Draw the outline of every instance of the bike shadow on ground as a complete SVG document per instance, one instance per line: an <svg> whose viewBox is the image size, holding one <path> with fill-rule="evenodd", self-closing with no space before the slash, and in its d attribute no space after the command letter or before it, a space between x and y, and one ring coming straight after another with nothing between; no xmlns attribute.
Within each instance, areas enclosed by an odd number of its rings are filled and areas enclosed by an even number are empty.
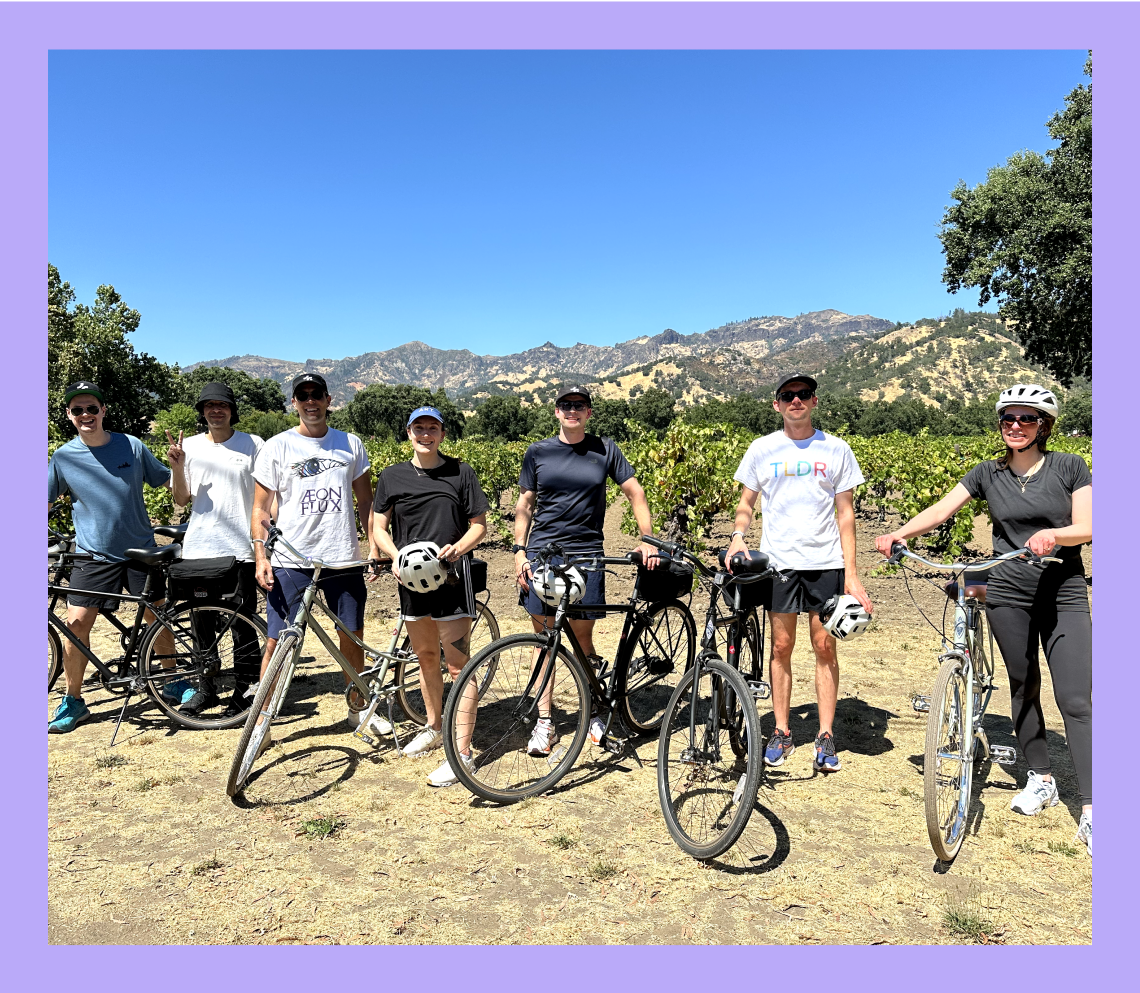
<svg viewBox="0 0 1140 993"><path fill-rule="evenodd" d="M559 782L539 795L543 797L555 797L590 785L613 773L630 774L633 770L633 766L642 764L640 758L628 751L621 755L604 752L587 743L585 749L593 749L595 754L583 762L581 757ZM507 807L514 804L488 800L472 795L469 805L476 808L491 807Z"/></svg>
<svg viewBox="0 0 1140 993"><path fill-rule="evenodd" d="M231 798L234 805L242 809L254 809L266 805L267 801L262 799L249 799L246 794L262 777L291 763L301 763L308 758L325 754L325 758L313 768L307 762L301 767L284 774L293 783L327 774L343 764L340 774L332 779L327 779L318 787L283 799L268 801L280 806L295 806L321 797L351 780L363 757L351 747L327 744L316 744L298 751L290 750L274 758L272 762L256 769L248 778L241 792ZM287 746L305 735L303 733L274 744Z"/></svg>
<svg viewBox="0 0 1140 993"><path fill-rule="evenodd" d="M773 871L782 865L791 853L790 835L785 825L775 812L763 806L758 797L747 825L740 838L728 851L714 859L705 860L705 865L733 875L760 875Z"/></svg>

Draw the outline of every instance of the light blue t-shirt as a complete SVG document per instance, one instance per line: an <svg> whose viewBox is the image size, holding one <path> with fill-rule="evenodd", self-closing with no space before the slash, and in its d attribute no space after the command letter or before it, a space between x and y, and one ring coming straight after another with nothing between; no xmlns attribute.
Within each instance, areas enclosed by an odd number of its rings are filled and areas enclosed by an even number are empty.
<svg viewBox="0 0 1140 993"><path fill-rule="evenodd" d="M89 447L76 437L56 450L49 462L48 502L70 493L72 501L72 515L78 547L108 561L125 561L125 549L153 547L155 543L143 497L143 482L159 487L169 482L170 472L137 437L111 432L111 440L101 447Z"/></svg>

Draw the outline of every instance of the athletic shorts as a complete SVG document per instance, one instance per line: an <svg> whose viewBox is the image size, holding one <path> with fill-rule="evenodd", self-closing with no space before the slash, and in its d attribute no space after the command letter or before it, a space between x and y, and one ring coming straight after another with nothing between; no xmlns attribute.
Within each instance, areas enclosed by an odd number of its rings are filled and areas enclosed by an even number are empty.
<svg viewBox="0 0 1140 993"><path fill-rule="evenodd" d="M364 627L366 590L362 566L338 570L322 569L319 581L319 592L329 609L349 631L361 631ZM267 598L267 622L269 639L277 639L284 628L294 620L305 591L312 579L314 569L278 569L274 568L274 585Z"/></svg>
<svg viewBox="0 0 1140 993"><path fill-rule="evenodd" d="M151 570L137 561L114 562L83 560L74 564L69 579L69 586L78 590L88 590L100 593L120 593L125 589L132 595L141 595ZM70 606L93 607L115 611L122 601L68 593L67 601ZM161 570L155 570L151 595L154 600L162 601L165 594L165 579Z"/></svg>
<svg viewBox="0 0 1140 993"><path fill-rule="evenodd" d="M774 613L797 613L805 612L818 613L829 598L840 595L844 592L845 578L845 568L820 570L782 570L772 578L772 604L769 610ZM781 582L781 577L786 577L787 582Z"/></svg>
<svg viewBox="0 0 1140 993"><path fill-rule="evenodd" d="M595 570L583 570L586 577L586 590L582 600L575 607L585 604L602 604L606 603L605 588L605 571L600 568ZM520 586L519 605L523 607L533 616L553 616L557 608L547 604L539 598L532 588L524 591ZM580 612L576 610L568 616L573 618L590 619L598 619L606 616L605 611L588 611ZM584 552L573 553L569 558L574 558L580 555L604 554L601 548ZM566 556L555 556L551 560L555 565L565 561ZM533 554L528 550L527 556L533 567Z"/></svg>
<svg viewBox="0 0 1140 993"><path fill-rule="evenodd" d="M429 618L437 620L453 620L465 618L474 618L476 610L470 571L470 557L465 555L451 565L452 575L458 575L458 581L454 583L445 583L437 589L427 593L411 590L399 585L400 614L406 622Z"/></svg>

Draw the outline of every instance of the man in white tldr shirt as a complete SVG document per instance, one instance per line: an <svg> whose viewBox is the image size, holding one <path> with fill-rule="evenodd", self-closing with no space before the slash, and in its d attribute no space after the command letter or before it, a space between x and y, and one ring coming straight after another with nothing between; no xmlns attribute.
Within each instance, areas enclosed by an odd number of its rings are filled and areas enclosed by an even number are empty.
<svg viewBox="0 0 1140 993"><path fill-rule="evenodd" d="M765 763L777 767L796 750L790 733L791 657L796 641L798 613L808 612L816 666L815 682L820 729L814 743L814 769L833 773L842 767L831 735L838 693L838 667L835 639L824 630L818 613L829 598L845 593L855 596L869 612L873 608L856 571L853 490L865 480L848 444L813 427L810 416L818 403L815 378L796 371L780 377L773 406L783 419L782 429L752 442L734 477L743 487L727 557L748 551L744 539L758 498L762 499L763 524L761 546L781 575L772 581L773 592L770 613L773 638L771 676L776 729L765 752Z"/></svg>

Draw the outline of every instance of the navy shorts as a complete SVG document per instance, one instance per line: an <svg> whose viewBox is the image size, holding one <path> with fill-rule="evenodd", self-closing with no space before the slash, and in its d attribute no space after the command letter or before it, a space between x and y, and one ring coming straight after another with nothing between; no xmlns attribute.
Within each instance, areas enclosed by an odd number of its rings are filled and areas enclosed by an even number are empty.
<svg viewBox="0 0 1140 993"><path fill-rule="evenodd" d="M586 577L586 590L582 600L574 606L576 610L568 615L573 618L598 619L606 616L606 611L589 611L579 612L577 608L583 605L606 603L605 588L605 571L600 568L595 570L583 570ZM553 616L557 608L544 603L531 588L525 591L520 588L519 605L523 607L533 616ZM580 555L604 554L601 549L573 553L569 557L574 558ZM551 560L555 565L565 561L566 556L554 556ZM527 556L533 567L533 555L528 549Z"/></svg>
<svg viewBox="0 0 1140 993"><path fill-rule="evenodd" d="M319 595L323 596L329 609L349 631L361 631L364 627L366 590L362 566L347 569L335 570L322 569L319 581ZM284 628L294 620L305 590L311 582L314 569L278 569L274 568L274 585L267 598L267 622L269 639L277 639Z"/></svg>
<svg viewBox="0 0 1140 993"><path fill-rule="evenodd" d="M67 583L72 589L117 594L126 589L131 595L138 596L142 594L146 581L151 572L145 565L133 560L114 562L91 560L82 560L75 563ZM91 607L115 611L123 601L69 593L66 600L70 606ZM163 572L155 569L150 596L153 601L162 601L165 594L165 581ZM128 605L134 607L134 602Z"/></svg>
<svg viewBox="0 0 1140 993"><path fill-rule="evenodd" d="M772 604L769 610L774 613L799 613L804 612L819 613L827 600L844 592L845 568L820 570L781 570L772 580ZM787 582L781 582L781 577L787 577Z"/></svg>

